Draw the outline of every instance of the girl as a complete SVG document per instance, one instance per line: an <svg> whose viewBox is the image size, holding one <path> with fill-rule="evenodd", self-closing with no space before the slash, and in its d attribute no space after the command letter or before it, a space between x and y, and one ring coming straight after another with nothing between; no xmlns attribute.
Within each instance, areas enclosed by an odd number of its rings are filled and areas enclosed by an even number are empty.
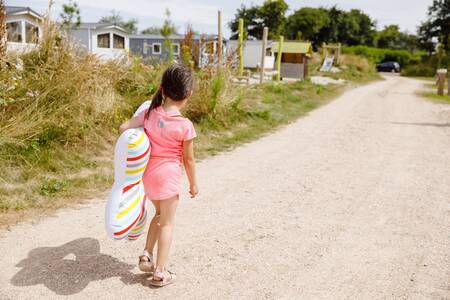
<svg viewBox="0 0 450 300"><path fill-rule="evenodd" d="M143 127L151 143L151 153L149 162L143 176L143 182L146 194L155 207L155 215L150 224L144 253L139 258L139 267L142 272L153 272L151 284L155 286L164 286L173 282L176 275L166 269L169 251L172 239L173 224L180 193L180 184L183 162L190 185L189 191L192 199L198 194L193 149L193 139L197 136L191 121L181 116L180 109L185 106L193 92L193 74L189 68L181 64L173 64L163 74L161 85L154 97L148 110L122 124L119 129L120 133L130 128ZM156 243L158 244L156 264L153 258L153 250Z"/></svg>

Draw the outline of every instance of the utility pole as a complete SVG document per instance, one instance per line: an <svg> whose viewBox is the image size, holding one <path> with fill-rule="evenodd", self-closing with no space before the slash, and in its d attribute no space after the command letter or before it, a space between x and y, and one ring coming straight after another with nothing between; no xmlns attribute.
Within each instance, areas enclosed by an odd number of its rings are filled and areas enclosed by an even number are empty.
<svg viewBox="0 0 450 300"><path fill-rule="evenodd" d="M437 86L438 84L437 93L438 95L442 96L444 95L444 91L445 79L447 73L447 69L438 69L437 71L438 81Z"/></svg>
<svg viewBox="0 0 450 300"><path fill-rule="evenodd" d="M276 64L277 70L276 80L279 81L281 80L281 62L283 45L284 41L284 37L282 36L280 36L279 39L278 48L278 52Z"/></svg>
<svg viewBox="0 0 450 300"><path fill-rule="evenodd" d="M243 71L244 67L243 62L243 48L244 28L244 21L241 17L239 20L239 26L238 45L238 52L239 62L238 73L238 77L243 77Z"/></svg>
<svg viewBox="0 0 450 300"><path fill-rule="evenodd" d="M448 91L447 93L450 97L450 74L448 74Z"/></svg>
<svg viewBox="0 0 450 300"><path fill-rule="evenodd" d="M217 57L217 66L218 70L220 70L222 66L222 15L220 9L218 12L218 38Z"/></svg>
<svg viewBox="0 0 450 300"><path fill-rule="evenodd" d="M263 32L262 47L262 51L260 69L261 67L260 74L260 83L263 83L264 79L265 63L266 51L267 45L268 31L268 27L264 27Z"/></svg>
<svg viewBox="0 0 450 300"><path fill-rule="evenodd" d="M0 0L0 58L4 58L6 51L6 41L7 37L6 26L6 10L4 0Z"/></svg>

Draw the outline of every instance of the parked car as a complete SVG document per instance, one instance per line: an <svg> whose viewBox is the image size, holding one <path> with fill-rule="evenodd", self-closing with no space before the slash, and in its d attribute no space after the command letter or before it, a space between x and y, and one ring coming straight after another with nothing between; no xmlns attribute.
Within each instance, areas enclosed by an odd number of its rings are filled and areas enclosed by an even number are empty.
<svg viewBox="0 0 450 300"><path fill-rule="evenodd" d="M376 67L378 72L400 72L400 65L396 62L385 62L378 64Z"/></svg>

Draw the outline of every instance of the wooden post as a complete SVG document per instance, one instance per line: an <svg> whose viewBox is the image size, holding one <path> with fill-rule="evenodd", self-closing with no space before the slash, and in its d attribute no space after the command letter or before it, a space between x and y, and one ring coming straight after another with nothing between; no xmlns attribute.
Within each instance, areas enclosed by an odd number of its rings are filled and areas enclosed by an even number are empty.
<svg viewBox="0 0 450 300"><path fill-rule="evenodd" d="M6 41L7 37L6 28L6 10L4 0L0 0L0 58L3 58L6 52Z"/></svg>
<svg viewBox="0 0 450 300"><path fill-rule="evenodd" d="M218 12L218 43L217 56L218 69L219 71L222 66L222 15L220 9Z"/></svg>
<svg viewBox="0 0 450 300"><path fill-rule="evenodd" d="M244 28L244 21L241 17L239 20L239 26L238 45L238 53L239 59L238 76L241 77L243 76L243 71L244 67L243 62L243 48Z"/></svg>
<svg viewBox="0 0 450 300"><path fill-rule="evenodd" d="M448 94L450 97L450 73L448 76Z"/></svg>
<svg viewBox="0 0 450 300"><path fill-rule="evenodd" d="M268 33L268 27L264 27L263 31L262 48L262 52L260 68L261 68L260 73L260 83L263 83L264 79L265 63L266 52Z"/></svg>
<svg viewBox="0 0 450 300"><path fill-rule="evenodd" d="M438 79L437 86L438 84L437 93L438 95L443 96L444 94L445 77L447 72L447 70L445 69L438 69L437 72Z"/></svg>
<svg viewBox="0 0 450 300"><path fill-rule="evenodd" d="M336 62L338 65L340 61L341 51L341 43L338 43L337 46L338 47L337 50L336 58Z"/></svg>
<svg viewBox="0 0 450 300"><path fill-rule="evenodd" d="M281 63L282 53L284 38L285 37L281 36L279 37L278 50L277 60L276 64L277 70L276 80L279 81L281 80Z"/></svg>

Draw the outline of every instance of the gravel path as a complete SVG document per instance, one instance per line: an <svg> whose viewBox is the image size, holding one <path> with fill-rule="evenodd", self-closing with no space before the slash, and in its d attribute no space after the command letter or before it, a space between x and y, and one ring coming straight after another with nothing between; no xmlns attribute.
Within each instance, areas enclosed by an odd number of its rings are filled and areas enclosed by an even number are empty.
<svg viewBox="0 0 450 300"><path fill-rule="evenodd" d="M55 217L48 217L35 224L27 223L0 233L0 299L60 298L69 296L74 299L396 299L450 299L450 107L427 102L414 94L422 83L415 80L387 75L386 80L348 91L338 99L274 133L230 152L205 160L198 165L201 196L192 202L185 194L178 213L175 237L171 257L171 269L178 274L177 284L161 289L150 289L145 275L139 273L135 263L144 242L142 238L136 242L113 242L105 236L103 221L104 203L100 201L79 207L61 210Z"/></svg>

